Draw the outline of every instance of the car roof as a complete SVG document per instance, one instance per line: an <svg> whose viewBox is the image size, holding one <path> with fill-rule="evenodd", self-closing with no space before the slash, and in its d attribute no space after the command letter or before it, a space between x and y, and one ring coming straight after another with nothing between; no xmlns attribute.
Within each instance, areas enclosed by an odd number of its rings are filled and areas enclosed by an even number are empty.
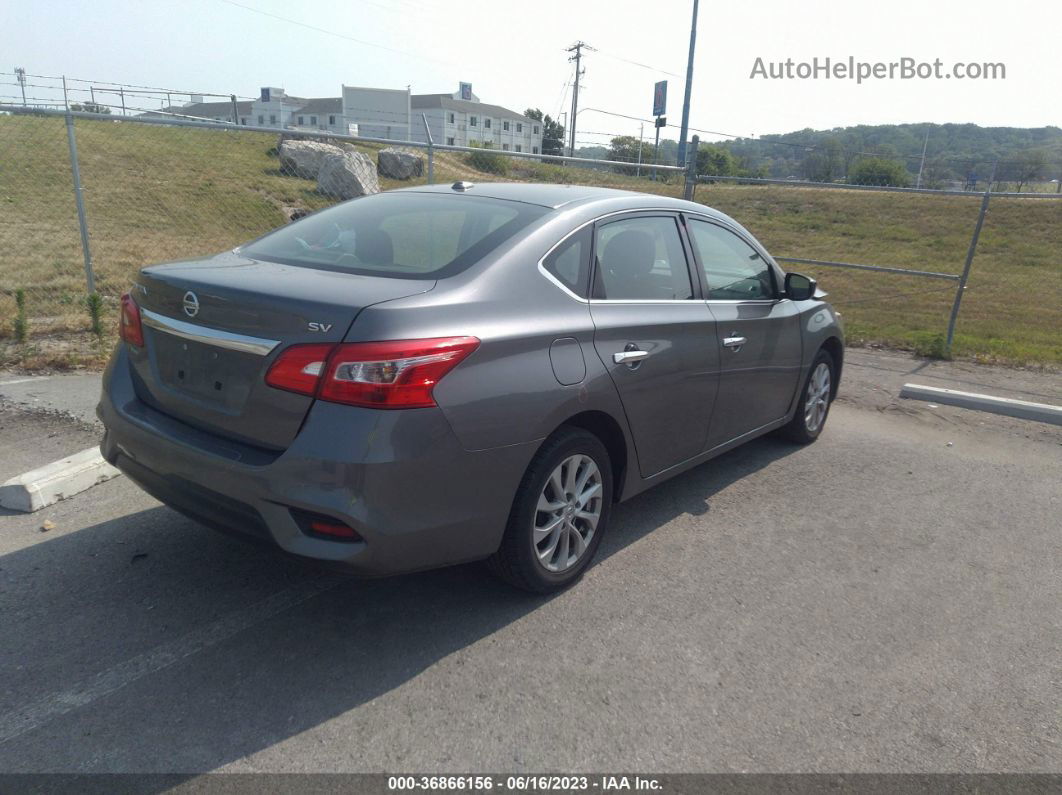
<svg viewBox="0 0 1062 795"><path fill-rule="evenodd" d="M454 186L461 183L428 185L400 189L396 192L415 192L477 196L502 200L523 202L553 209L579 204L583 205L607 201L611 205L628 205L632 209L643 206L700 212L723 217L721 213L699 204L655 194L583 185L538 183L463 183L467 187L457 191Z"/></svg>

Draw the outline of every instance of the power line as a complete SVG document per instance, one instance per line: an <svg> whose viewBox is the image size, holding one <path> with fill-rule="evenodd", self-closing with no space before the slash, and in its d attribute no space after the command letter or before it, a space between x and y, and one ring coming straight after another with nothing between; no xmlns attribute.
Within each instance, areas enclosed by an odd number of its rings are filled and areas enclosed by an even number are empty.
<svg viewBox="0 0 1062 795"><path fill-rule="evenodd" d="M455 67L454 63L399 49L356 38L336 31L323 28L269 12L258 9L230 0L219 0L220 2L287 23L308 29L316 32L335 37L363 45L419 59Z"/></svg>
<svg viewBox="0 0 1062 795"><path fill-rule="evenodd" d="M645 64L615 55L606 51L597 50L598 53L612 59L633 65L650 71L668 75L678 78L682 78L684 76L671 71L662 69Z"/></svg>

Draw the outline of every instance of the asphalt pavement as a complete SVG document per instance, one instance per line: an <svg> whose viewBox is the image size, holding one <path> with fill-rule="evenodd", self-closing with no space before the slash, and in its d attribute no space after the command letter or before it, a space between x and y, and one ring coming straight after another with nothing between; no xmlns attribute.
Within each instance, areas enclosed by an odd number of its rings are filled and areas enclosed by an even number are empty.
<svg viewBox="0 0 1062 795"><path fill-rule="evenodd" d="M399 771L910 772L1062 772L1062 532L1062 429L894 398L916 361L856 351L822 439L808 447L760 439L617 507L595 564L577 586L552 598L527 596L492 579L478 564L378 581L349 579L208 530L168 510L119 477L33 515L0 514L0 765L7 772ZM97 430L57 409L41 391L49 379L10 386L0 377L0 440L10 455L28 456L42 426L58 444L89 445ZM961 369L951 373L1002 390L1006 385L1047 396L1059 388L1058 375ZM91 375L46 387L73 404L78 389L92 393ZM12 396L27 383L36 394Z"/></svg>

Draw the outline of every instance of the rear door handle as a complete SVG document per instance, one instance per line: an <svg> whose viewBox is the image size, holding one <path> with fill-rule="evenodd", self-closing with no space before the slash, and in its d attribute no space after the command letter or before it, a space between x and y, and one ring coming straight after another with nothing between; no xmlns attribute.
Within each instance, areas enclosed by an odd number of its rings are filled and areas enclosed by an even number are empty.
<svg viewBox="0 0 1062 795"><path fill-rule="evenodd" d="M723 346L736 350L741 348L747 342L747 338L743 336L733 336L724 338L723 342Z"/></svg>
<svg viewBox="0 0 1062 795"><path fill-rule="evenodd" d="M628 350L613 354L613 359L616 364L632 364L645 359L650 355L649 351L641 350Z"/></svg>

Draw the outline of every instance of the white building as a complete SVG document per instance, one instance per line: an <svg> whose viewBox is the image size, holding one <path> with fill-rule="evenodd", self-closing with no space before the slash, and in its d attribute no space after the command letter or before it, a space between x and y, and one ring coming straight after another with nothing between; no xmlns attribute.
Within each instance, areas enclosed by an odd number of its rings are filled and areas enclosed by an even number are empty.
<svg viewBox="0 0 1062 795"><path fill-rule="evenodd" d="M426 120L435 144L463 146L483 145L502 151L540 154L542 144L542 127L540 122L503 107L480 102L467 83L453 94L411 94L408 89L382 89L342 85L342 97L302 98L287 95L283 88L263 87L257 100L236 102L236 116L240 125L359 135L374 138L428 142L424 124ZM166 108L165 113L232 123L233 104L224 102L194 102Z"/></svg>
<svg viewBox="0 0 1062 795"><path fill-rule="evenodd" d="M427 142L422 118L426 118L434 143L461 146L472 146L476 143L500 150L537 154L541 152L542 140L541 122L527 118L522 114L500 106L483 103L471 92L465 92L472 99L460 99L461 91L453 94L435 94L413 95L411 99L413 119L411 140Z"/></svg>
<svg viewBox="0 0 1062 795"><path fill-rule="evenodd" d="M411 114L411 95L408 89L398 90L347 86L343 84L341 101L343 117L352 134L368 137L395 140L410 140Z"/></svg>

